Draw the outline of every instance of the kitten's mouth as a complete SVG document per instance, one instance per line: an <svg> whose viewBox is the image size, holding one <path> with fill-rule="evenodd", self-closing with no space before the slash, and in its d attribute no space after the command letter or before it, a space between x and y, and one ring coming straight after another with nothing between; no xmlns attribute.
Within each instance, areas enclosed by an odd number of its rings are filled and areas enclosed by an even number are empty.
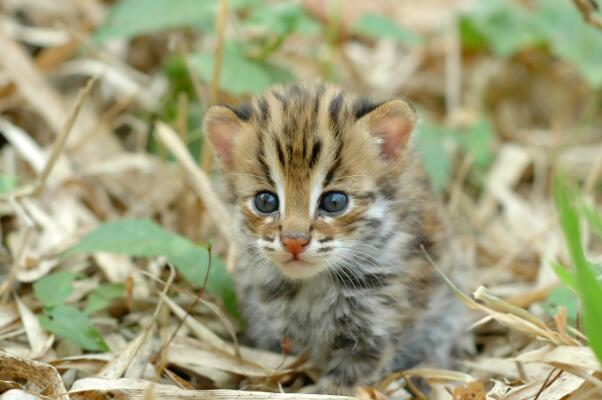
<svg viewBox="0 0 602 400"><path fill-rule="evenodd" d="M297 265L301 266L302 265L308 265L308 262L302 259L298 256L292 256L289 260L285 261L284 264Z"/></svg>
<svg viewBox="0 0 602 400"><path fill-rule="evenodd" d="M313 276L319 273L320 269L317 264L310 262L299 257L293 257L288 260L281 263L280 265L280 269L283 274L289 277L298 279L301 278L308 278Z"/></svg>

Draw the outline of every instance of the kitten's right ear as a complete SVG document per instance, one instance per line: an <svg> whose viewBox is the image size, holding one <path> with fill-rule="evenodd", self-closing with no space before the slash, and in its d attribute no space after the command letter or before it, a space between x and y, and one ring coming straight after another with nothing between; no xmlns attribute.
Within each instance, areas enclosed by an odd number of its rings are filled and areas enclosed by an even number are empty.
<svg viewBox="0 0 602 400"><path fill-rule="evenodd" d="M417 122L417 114L409 103L400 99L395 99L380 103L372 103L368 100L362 99L356 104L355 111L355 116L358 120L365 122L371 135L379 139L381 156L388 160L399 160L406 149Z"/></svg>
<svg viewBox="0 0 602 400"><path fill-rule="evenodd" d="M216 105L209 108L205 114L203 121L203 128L218 156L222 162L225 168L231 168L233 165L233 152L236 139L242 130L242 122L235 112L229 107L220 105Z"/></svg>

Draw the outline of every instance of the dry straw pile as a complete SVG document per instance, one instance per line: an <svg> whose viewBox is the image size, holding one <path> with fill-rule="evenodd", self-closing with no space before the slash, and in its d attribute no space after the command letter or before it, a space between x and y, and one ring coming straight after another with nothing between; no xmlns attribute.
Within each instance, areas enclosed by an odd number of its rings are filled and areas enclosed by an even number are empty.
<svg viewBox="0 0 602 400"><path fill-rule="evenodd" d="M65 254L89 232L107 221L153 219L159 234L185 246L212 241L211 256L202 246L195 250L221 274L231 270L235 252L229 213L212 187L210 153L199 149L198 119L203 107L218 100L231 101L249 89L218 83L230 78L232 54L227 40L254 40L263 33L244 24L248 12L222 0L202 30L188 27L98 42L93 34L106 23L112 0L5 0L0 3L0 293L0 399L88 399L111 398L178 399L329 399L344 397L308 394L318 373L300 356L267 352L238 345L235 334L243 329L224 295L230 278L209 278L207 290L200 289L204 276L173 254L142 246L133 255L91 251ZM476 335L477 354L460 362L457 372L424 367L396 373L375 386L358 389L357 397L379 399L429 398L436 399L546 400L602 398L602 369L568 305L550 311L548 298L560 284L549 263L553 260L570 263L551 194L551 177L560 168L580 183L590 203L599 202L602 170L602 121L600 88L576 67L540 48L505 55L467 47L453 18L475 5L467 0L390 1L345 2L340 18L332 19L320 1L304 1L302 7L325 30L318 36L290 35L269 57L289 67L297 79L334 76L351 85L381 95L405 94L427 114L424 130L430 132L448 164L431 170L457 233L458 245L477 268L473 295L458 293L475 313L475 325L465 327ZM410 46L371 36L370 20L356 36L351 22L367 11L384 14L427 38ZM486 133L487 147L472 153L437 128L444 131ZM178 81L161 66L173 56L185 60L180 66L191 90L178 92ZM601 245L585 232L588 258L602 262ZM588 1L575 1L585 20L600 27ZM427 396L411 383L413 377L426 379L432 389ZM203 54L216 54L208 69ZM255 47L248 51L263 62ZM226 281L221 290L209 290Z"/></svg>

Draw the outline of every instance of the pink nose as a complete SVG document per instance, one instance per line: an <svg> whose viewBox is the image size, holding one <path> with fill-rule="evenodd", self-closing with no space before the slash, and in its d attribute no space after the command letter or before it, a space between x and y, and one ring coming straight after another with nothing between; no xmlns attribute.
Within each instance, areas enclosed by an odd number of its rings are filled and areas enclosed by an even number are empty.
<svg viewBox="0 0 602 400"><path fill-rule="evenodd" d="M291 253L296 259L299 254L303 252L310 241L309 236L305 234L301 234L294 232L296 233L283 233L281 237L282 244L289 253Z"/></svg>

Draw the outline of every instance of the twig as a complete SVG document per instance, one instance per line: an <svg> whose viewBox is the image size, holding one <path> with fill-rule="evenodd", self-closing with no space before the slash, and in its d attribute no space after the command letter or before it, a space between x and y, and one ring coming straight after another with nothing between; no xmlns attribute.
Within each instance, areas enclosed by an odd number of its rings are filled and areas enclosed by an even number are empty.
<svg viewBox="0 0 602 400"><path fill-rule="evenodd" d="M218 100L223 56L225 31L229 5L227 0L220 0L218 12L215 19L217 36L216 39L216 47L212 74L212 78L209 96L209 105L216 104ZM203 136L202 155L202 165L204 171L210 171L212 160L212 151L206 136Z"/></svg>
<svg viewBox="0 0 602 400"><path fill-rule="evenodd" d="M572 0L578 10L581 14L584 21L598 30L602 31L602 19L598 16L594 15L599 9L597 4L595 0Z"/></svg>
<svg viewBox="0 0 602 400"><path fill-rule="evenodd" d="M561 370L552 369L549 374L548 374L541 387L537 393L534 399L534 400L538 400L544 391L552 384L562 375L563 371ZM557 373L554 375L555 371Z"/></svg>
<svg viewBox="0 0 602 400"><path fill-rule="evenodd" d="M583 379L594 385L599 393L602 393L602 381L581 368L576 366L564 363L559 362L555 362L549 361L547 364Z"/></svg>
<svg viewBox="0 0 602 400"><path fill-rule="evenodd" d="M212 254L211 247L209 244L208 253L208 264L207 269L202 286L198 292L193 302L189 306L186 310L185 315L179 320L178 324L165 344L161 346L161 348L158 352L158 354L163 354L164 350L170 345L185 322L188 317L200 302L201 298L205 291L208 280L209 275L211 271L212 261Z"/></svg>
<svg viewBox="0 0 602 400"><path fill-rule="evenodd" d="M26 185L16 189L8 195L17 198L39 195L44 187L49 176L53 169L56 162L65 146L66 141L70 134L84 101L89 94L98 77L94 77L88 81L85 87L81 89L74 107L68 117L52 146L51 152L42 171L35 182L35 183ZM0 196L1 199L8 196Z"/></svg>
<svg viewBox="0 0 602 400"><path fill-rule="evenodd" d="M159 296L159 298L153 314L149 322L144 327L138 338L128 344L128 349L130 346L134 347L132 351L125 350L114 356L112 360L103 367L100 371L96 373L96 376L108 379L117 379L123 375L128 368L142 346L146 341L152 329L153 325L157 320L164 304L164 296ZM170 273L162 291L163 295L167 294L176 277L175 267L168 263Z"/></svg>
<svg viewBox="0 0 602 400"><path fill-rule="evenodd" d="M400 374L402 376L406 383L408 389L417 399L422 400L428 400L428 399L424 393L415 385L407 375L407 372L406 372L401 371Z"/></svg>
<svg viewBox="0 0 602 400"><path fill-rule="evenodd" d="M235 329L232 323L218 306L211 302L201 299L200 300L201 304L205 306L217 317L229 334L234 346L234 352L236 356L240 357L240 347L236 333Z"/></svg>
<svg viewBox="0 0 602 400"><path fill-rule="evenodd" d="M421 249L425 257L430 264L435 270L436 272L446 284L454 293L458 298L468 306L473 309L478 309L480 308L478 304L455 285L445 273L438 267L434 261L430 256L425 247L421 244Z"/></svg>
<svg viewBox="0 0 602 400"><path fill-rule="evenodd" d="M39 177L34 190L33 195L38 195L43 188L58 158L73 127L84 101L89 94L98 77L97 76L90 79L84 88L80 90L76 103L53 145L50 156L43 171Z"/></svg>
<svg viewBox="0 0 602 400"><path fill-rule="evenodd" d="M208 214L214 221L220 232L228 241L234 241L233 221L222 201L214 191L209 178L203 170L199 168L185 146L177 135L169 126L162 122L158 121L155 125L157 137L174 156L190 176L192 185L195 192L207 208L212 211Z"/></svg>
<svg viewBox="0 0 602 400"><path fill-rule="evenodd" d="M221 74L221 69L223 57L224 39L229 5L227 0L220 0L219 9L216 18L216 34L217 32L215 57L213 65L211 86L210 97L209 101L214 105L217 101L219 94L219 89Z"/></svg>

